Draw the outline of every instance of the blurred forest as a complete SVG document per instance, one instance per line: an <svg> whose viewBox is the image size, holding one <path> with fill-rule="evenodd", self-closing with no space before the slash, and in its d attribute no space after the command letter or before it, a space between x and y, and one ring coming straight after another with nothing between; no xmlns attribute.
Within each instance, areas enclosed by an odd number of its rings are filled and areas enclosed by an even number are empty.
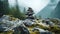
<svg viewBox="0 0 60 34"><path fill-rule="evenodd" d="M12 15L14 17L21 19L25 19L25 14L20 11L17 0L16 1L16 6L15 7L11 7L10 9L9 5L8 0L0 0L0 17L2 17L4 15Z"/></svg>

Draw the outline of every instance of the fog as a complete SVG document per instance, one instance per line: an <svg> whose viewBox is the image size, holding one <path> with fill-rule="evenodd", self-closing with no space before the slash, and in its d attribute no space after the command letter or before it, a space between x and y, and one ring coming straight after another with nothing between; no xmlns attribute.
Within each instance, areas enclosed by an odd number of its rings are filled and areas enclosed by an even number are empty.
<svg viewBox="0 0 60 34"><path fill-rule="evenodd" d="M31 7L34 11L36 15L39 11L41 11L46 5L47 7L47 4L51 1L49 0L17 0L18 2L18 4L21 10L24 10L22 8L26 7L24 8L28 9L26 8ZM16 4L16 0L9 0L9 5L11 6L15 6Z"/></svg>

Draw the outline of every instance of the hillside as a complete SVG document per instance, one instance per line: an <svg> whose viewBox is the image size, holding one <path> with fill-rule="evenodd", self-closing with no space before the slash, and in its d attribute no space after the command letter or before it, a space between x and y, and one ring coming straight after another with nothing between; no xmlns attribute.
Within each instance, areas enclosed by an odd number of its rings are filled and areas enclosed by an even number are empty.
<svg viewBox="0 0 60 34"><path fill-rule="evenodd" d="M60 16L60 1L57 6L53 12L51 14L52 18L60 18L59 14Z"/></svg>
<svg viewBox="0 0 60 34"><path fill-rule="evenodd" d="M50 18L52 16L50 16L53 11L54 9L55 11L55 7L56 8L59 1L57 0L53 1L51 0L51 2L43 9L38 13L37 12L37 16L41 16L43 18Z"/></svg>

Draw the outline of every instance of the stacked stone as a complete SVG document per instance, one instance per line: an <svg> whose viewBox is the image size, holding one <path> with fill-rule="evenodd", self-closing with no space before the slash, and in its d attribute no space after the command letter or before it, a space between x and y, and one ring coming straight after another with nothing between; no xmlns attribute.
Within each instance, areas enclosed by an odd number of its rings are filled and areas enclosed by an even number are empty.
<svg viewBox="0 0 60 34"><path fill-rule="evenodd" d="M28 7L30 8L28 9L26 14L28 19L34 19L33 15L34 13L32 9L33 8Z"/></svg>

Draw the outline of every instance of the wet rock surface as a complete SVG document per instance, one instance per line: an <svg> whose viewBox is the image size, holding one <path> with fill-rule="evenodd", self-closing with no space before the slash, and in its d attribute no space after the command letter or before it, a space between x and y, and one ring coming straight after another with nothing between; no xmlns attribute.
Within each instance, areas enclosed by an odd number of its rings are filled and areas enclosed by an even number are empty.
<svg viewBox="0 0 60 34"><path fill-rule="evenodd" d="M0 19L0 28L1 30L0 31L3 32L9 31L12 30L13 32L13 34L17 34L18 33L19 34L20 31L20 34L30 34L35 33L36 34L38 32L40 34L51 34L55 31L56 31L60 32L59 28L59 24L58 26L59 22L58 24L56 24L52 21L50 20L52 19L38 19L40 20L32 19L34 20L29 19L21 20L17 18L12 17L8 15L3 15Z"/></svg>

